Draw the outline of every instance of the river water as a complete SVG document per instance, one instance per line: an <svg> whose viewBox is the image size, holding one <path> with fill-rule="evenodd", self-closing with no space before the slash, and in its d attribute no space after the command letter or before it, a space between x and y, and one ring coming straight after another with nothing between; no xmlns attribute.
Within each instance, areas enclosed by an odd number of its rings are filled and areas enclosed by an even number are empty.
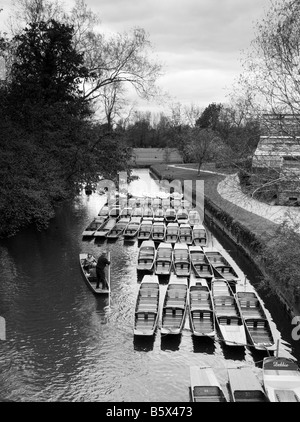
<svg viewBox="0 0 300 422"><path fill-rule="evenodd" d="M0 397L7 400L30 402L64 401L135 402L189 402L189 365L212 366L223 386L227 381L227 368L248 364L261 377L261 361L268 353L254 351L251 347L239 348L224 346L221 342L192 337L187 318L185 329L180 337L161 336L159 328L153 339L138 339L133 336L134 309L139 283L136 267L138 243L125 243L122 239L109 243L98 243L82 240L82 231L97 214L105 201L104 197L97 194L88 196L83 193L76 201L61 208L47 230L40 233L31 228L10 239L0 242L0 315L6 319L6 341L0 341ZM111 252L111 298L96 298L85 285L79 266L79 252L90 252L98 256L102 250ZM300 360L299 342L291 340L292 326L287 316L274 297L263 291L260 295L266 305L275 337L280 339L280 354ZM258 282L258 275L235 247L219 235L210 233L210 242L222 249L240 276L248 278L255 286ZM151 186L151 192L159 191L159 184L151 178L147 169L134 171L141 178L130 185L131 191L137 194L145 193L145 186ZM165 282L161 287L161 297L166 289Z"/></svg>

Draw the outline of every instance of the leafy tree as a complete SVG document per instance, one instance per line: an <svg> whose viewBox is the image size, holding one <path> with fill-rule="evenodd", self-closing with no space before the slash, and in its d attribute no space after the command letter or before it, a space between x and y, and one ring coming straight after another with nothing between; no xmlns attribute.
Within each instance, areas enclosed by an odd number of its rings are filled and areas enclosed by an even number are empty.
<svg viewBox="0 0 300 422"><path fill-rule="evenodd" d="M222 108L222 104L210 103L204 110L200 116L196 121L196 126L198 126L202 129L207 129L216 130L218 129L218 125L220 113Z"/></svg>

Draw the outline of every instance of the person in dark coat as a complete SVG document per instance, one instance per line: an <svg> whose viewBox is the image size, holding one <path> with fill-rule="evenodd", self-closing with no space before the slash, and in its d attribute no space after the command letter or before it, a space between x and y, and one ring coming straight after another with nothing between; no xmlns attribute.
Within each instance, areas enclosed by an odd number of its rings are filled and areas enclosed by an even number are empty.
<svg viewBox="0 0 300 422"><path fill-rule="evenodd" d="M107 258L105 253L102 253L98 259L96 267L97 283L96 288L99 288L101 283L101 289L105 289L106 287L108 290L108 286L105 275L105 269L106 265L110 265L110 261Z"/></svg>

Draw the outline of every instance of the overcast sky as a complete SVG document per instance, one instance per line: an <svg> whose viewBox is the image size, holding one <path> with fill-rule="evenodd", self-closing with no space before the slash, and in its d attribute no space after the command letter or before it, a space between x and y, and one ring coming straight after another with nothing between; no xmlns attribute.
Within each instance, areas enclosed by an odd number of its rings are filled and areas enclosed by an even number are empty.
<svg viewBox="0 0 300 422"><path fill-rule="evenodd" d="M226 102L226 96L231 89L234 81L242 70L241 64L242 50L248 48L254 36L255 23L261 20L265 10L269 5L269 0L86 0L87 5L100 16L102 30L110 32L119 32L128 31L134 27L144 28L148 33L156 55L158 59L163 65L164 74L159 80L160 87L170 95L173 101L188 105L194 104L203 108L212 102ZM10 1L0 0L0 8L4 8L4 13L0 14L0 24L10 12ZM67 5L72 4L72 0L62 2Z"/></svg>

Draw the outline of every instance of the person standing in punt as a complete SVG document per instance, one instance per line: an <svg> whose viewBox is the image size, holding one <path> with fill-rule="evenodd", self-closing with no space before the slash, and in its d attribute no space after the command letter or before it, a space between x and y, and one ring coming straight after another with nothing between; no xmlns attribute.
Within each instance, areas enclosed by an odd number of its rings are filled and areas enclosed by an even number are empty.
<svg viewBox="0 0 300 422"><path fill-rule="evenodd" d="M108 290L108 287L105 275L105 269L106 265L110 265L110 261L107 258L105 253L102 253L98 259L96 267L97 283L96 287L97 289L100 287L100 283L102 286L102 290L106 289L105 288L105 286Z"/></svg>

